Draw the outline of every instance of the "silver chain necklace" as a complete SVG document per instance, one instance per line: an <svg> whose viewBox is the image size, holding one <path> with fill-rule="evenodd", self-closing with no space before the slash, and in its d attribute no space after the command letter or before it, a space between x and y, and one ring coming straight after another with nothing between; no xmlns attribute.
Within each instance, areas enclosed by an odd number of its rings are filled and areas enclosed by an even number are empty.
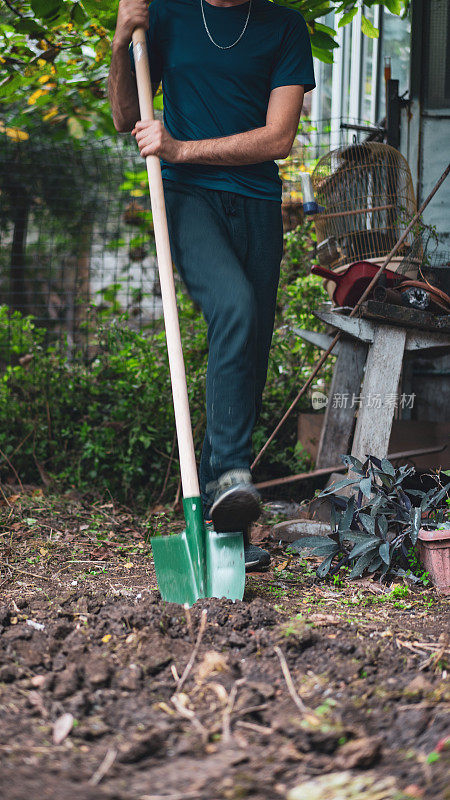
<svg viewBox="0 0 450 800"><path fill-rule="evenodd" d="M237 45L244 35L246 31L249 21L251 10L252 4L252 0L249 0L249 7L247 16L244 27L241 33L237 39L231 44L227 46L223 46L217 43L213 38L209 30L206 20L204 8L204 0L200 0L202 14L204 26L207 34L209 38L213 45L222 50L227 50L232 48Z"/></svg>

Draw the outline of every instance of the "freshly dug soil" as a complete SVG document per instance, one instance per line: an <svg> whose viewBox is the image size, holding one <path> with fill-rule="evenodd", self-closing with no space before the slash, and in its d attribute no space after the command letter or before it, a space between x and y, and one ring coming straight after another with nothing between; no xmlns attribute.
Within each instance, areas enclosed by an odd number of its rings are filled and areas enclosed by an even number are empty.
<svg viewBox="0 0 450 800"><path fill-rule="evenodd" d="M1 800L147 800L155 798L218 800L285 798L293 787L320 776L316 800L325 798L323 783L336 772L362 773L388 788L372 795L380 800L415 798L449 800L450 689L447 682L449 613L447 604L430 588L383 587L371 580L333 585L316 582L313 559L286 561L286 553L269 540L271 525L259 526L254 535L272 550L274 570L249 577L243 603L207 599L190 610L160 601L145 535L151 528L175 525L164 517L139 519L112 504L87 503L76 497L54 498L35 495L14 495L3 505L0 619L0 793Z"/></svg>

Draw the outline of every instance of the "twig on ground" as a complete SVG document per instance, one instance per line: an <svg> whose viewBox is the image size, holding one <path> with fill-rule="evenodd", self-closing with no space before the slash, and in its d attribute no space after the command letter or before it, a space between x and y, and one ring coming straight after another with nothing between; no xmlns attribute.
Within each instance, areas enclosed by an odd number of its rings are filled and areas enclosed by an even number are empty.
<svg viewBox="0 0 450 800"><path fill-rule="evenodd" d="M419 671L422 671L430 666L435 670L441 660L445 658L448 653L448 646L445 640L438 649L431 653L429 657L418 667Z"/></svg>
<svg viewBox="0 0 450 800"><path fill-rule="evenodd" d="M39 574L22 570L12 565L8 564L9 569L13 570L14 572L38 579L46 580L51 582L53 581L53 577L43 574L39 575Z"/></svg>
<svg viewBox="0 0 450 800"><path fill-rule="evenodd" d="M444 654L448 651L448 647L444 642L443 646L440 642L431 643L433 642L423 642L413 641L411 642L399 639L400 638L396 637L396 642L400 645L405 647L409 649L416 649L422 651L438 651L442 649L442 645L444 648Z"/></svg>
<svg viewBox="0 0 450 800"><path fill-rule="evenodd" d="M201 792L182 792L184 793L179 793L167 795L144 795L140 796L139 800L201 800L205 795Z"/></svg>
<svg viewBox="0 0 450 800"><path fill-rule="evenodd" d="M261 735L268 736L272 735L274 731L272 728L267 727L253 723L247 722L243 720L238 720L236 723L236 727L243 728L247 730L253 731Z"/></svg>
<svg viewBox="0 0 450 800"><path fill-rule="evenodd" d="M268 705L267 703L251 706L248 706L236 712L236 717L240 717L245 716L249 714L253 714L262 711L266 709Z"/></svg>
<svg viewBox="0 0 450 800"><path fill-rule="evenodd" d="M192 616L191 614L189 605L185 602L184 607L186 618L187 626L188 628L191 641L194 642L195 636L194 637L194 632L192 620Z"/></svg>
<svg viewBox="0 0 450 800"><path fill-rule="evenodd" d="M175 694L171 697L171 701L179 715L191 722L201 735L205 743L208 739L208 731L199 720L195 713L192 709L188 709L182 702L180 696Z"/></svg>
<svg viewBox="0 0 450 800"><path fill-rule="evenodd" d="M117 751L113 748L109 748L103 760L97 769L93 774L89 780L88 783L95 786L98 785L103 778L109 770L113 764L117 756Z"/></svg>
<svg viewBox="0 0 450 800"><path fill-rule="evenodd" d="M299 710L304 713L308 710L299 696L296 690L285 658L281 650L277 645L274 649L278 657L288 690L291 697Z"/></svg>
<svg viewBox="0 0 450 800"><path fill-rule="evenodd" d="M201 642L206 627L207 617L207 612L205 608L202 611L198 633L196 642L191 654L191 656L185 668L176 688L175 695L179 693L184 685L191 671L200 647Z"/></svg>
<svg viewBox="0 0 450 800"><path fill-rule="evenodd" d="M94 565L113 566L121 566L117 565L113 561L86 559L85 560L71 559L63 562L63 566L70 564L90 564Z"/></svg>
<svg viewBox="0 0 450 800"><path fill-rule="evenodd" d="M180 676L179 676L175 665L173 663L171 666L171 671L173 676L176 683L178 683L180 679Z"/></svg>
<svg viewBox="0 0 450 800"><path fill-rule="evenodd" d="M245 679L241 678L241 679L236 680L230 692L227 704L224 710L222 722L222 741L224 744L228 744L231 737L231 732L230 728L231 722L231 715L233 711L239 686L245 682Z"/></svg>

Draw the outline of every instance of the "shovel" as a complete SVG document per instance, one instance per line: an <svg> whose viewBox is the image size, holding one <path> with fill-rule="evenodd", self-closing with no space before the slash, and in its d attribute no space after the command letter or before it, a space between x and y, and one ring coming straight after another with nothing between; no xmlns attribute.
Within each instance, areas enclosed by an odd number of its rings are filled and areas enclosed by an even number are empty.
<svg viewBox="0 0 450 800"><path fill-rule="evenodd" d="M245 585L245 565L242 532L216 532L204 522L194 450L184 364L181 342L160 162L158 156L148 156L146 160L153 218L172 390L177 435L186 529L178 534L151 538L158 587L162 597L166 601L191 605L201 598L210 597L242 599ZM145 31L138 28L132 33L133 49L141 119L154 120L153 101Z"/></svg>

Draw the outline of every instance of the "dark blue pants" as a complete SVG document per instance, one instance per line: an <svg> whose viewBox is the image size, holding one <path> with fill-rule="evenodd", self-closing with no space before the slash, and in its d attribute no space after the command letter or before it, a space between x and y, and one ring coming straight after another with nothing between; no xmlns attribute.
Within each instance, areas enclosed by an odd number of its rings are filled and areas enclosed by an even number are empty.
<svg viewBox="0 0 450 800"><path fill-rule="evenodd" d="M200 467L200 487L205 508L208 504L206 485L230 469L249 468L251 461L251 440L253 428L260 411L272 334L283 241L281 206L278 202L252 198L239 194L165 181L164 186L170 237L174 261L191 297L201 308L208 325L209 352L206 389L207 423Z"/></svg>

